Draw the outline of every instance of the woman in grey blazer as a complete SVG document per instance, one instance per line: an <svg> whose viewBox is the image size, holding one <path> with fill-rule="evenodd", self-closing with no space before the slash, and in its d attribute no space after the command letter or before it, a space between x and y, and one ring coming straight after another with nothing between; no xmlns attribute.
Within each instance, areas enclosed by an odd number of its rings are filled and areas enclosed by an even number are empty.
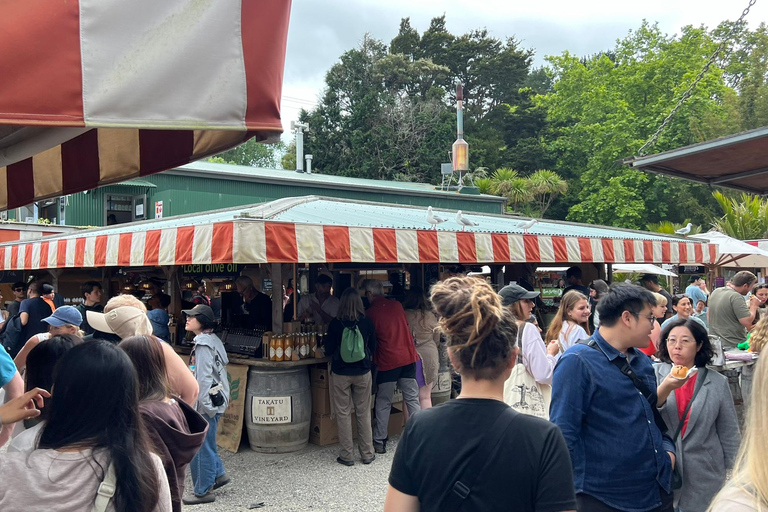
<svg viewBox="0 0 768 512"><path fill-rule="evenodd" d="M705 512L712 499L724 484L727 471L733 468L740 443L739 427L731 393L726 378L715 371L701 372L711 360L713 352L706 330L697 322L691 319L679 319L667 325L662 332L657 353L662 363L655 366L658 388L659 410L669 429L670 436L675 433L700 377L704 378L698 393L694 398L681 434L677 439L676 465L682 473L683 487L675 492L675 509L681 512ZM673 365L681 365L691 368L695 366L701 371L682 385L670 375Z"/></svg>

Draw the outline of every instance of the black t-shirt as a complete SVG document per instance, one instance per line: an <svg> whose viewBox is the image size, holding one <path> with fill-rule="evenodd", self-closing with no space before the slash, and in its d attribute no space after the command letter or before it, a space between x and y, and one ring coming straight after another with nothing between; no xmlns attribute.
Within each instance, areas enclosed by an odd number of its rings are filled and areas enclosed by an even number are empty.
<svg viewBox="0 0 768 512"><path fill-rule="evenodd" d="M503 442L492 456L464 503L462 510L537 512L556 512L576 509L572 470L569 452L558 426L545 420L517 413L518 417L511 424ZM438 511L440 503L468 464L488 431L507 405L500 401L488 399L457 399L416 414L409 422L397 447L388 482L400 492L418 497L422 511Z"/></svg>
<svg viewBox="0 0 768 512"><path fill-rule="evenodd" d="M247 314L246 326L249 328L263 327L269 330L272 328L272 301L270 297L263 293L257 291L256 295L252 301L244 301L242 307L243 311Z"/></svg>
<svg viewBox="0 0 768 512"><path fill-rule="evenodd" d="M94 334L95 330L88 322L87 315L87 311L91 311L99 313L103 313L105 307L101 304L96 304L92 306L88 306L82 303L77 306L78 311L81 313L82 318L82 322L79 328L87 335ZM103 339L102 337L97 339Z"/></svg>
<svg viewBox="0 0 768 512"><path fill-rule="evenodd" d="M351 321L342 321L336 318L331 321L328 328L328 335L325 341L325 355L332 357L332 372L341 375L362 375L371 371L371 358L376 349L376 340L375 329L372 321L366 317L361 317L357 322ZM352 328L357 324L365 343L365 351L366 357L360 361L352 363L345 363L341 357L340 350L344 328L347 327Z"/></svg>
<svg viewBox="0 0 768 512"><path fill-rule="evenodd" d="M667 292L664 288L659 288L661 289L657 292L662 295L667 299L666 312L666 316L669 317L675 314L673 309L672 306L672 298L671 294Z"/></svg>
<svg viewBox="0 0 768 512"><path fill-rule="evenodd" d="M576 291L581 293L587 297L589 298L590 293L589 288L583 285L570 285L563 290L562 295L563 296L570 291Z"/></svg>
<svg viewBox="0 0 768 512"><path fill-rule="evenodd" d="M52 309L45 300L39 297L25 299L21 304L18 312L22 313L26 312L29 316L27 323L24 327L22 338L25 341L36 334L48 332L49 328L48 324L41 320L52 315Z"/></svg>

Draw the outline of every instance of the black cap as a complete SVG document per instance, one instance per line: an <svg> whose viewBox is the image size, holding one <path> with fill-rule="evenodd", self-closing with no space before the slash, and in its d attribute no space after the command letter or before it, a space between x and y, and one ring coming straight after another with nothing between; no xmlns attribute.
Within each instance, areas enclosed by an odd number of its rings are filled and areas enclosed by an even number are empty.
<svg viewBox="0 0 768 512"><path fill-rule="evenodd" d="M210 323L215 323L216 319L213 311L211 307L201 304L197 304L193 309L187 310L182 310L182 312L188 316L201 317L208 321Z"/></svg>
<svg viewBox="0 0 768 512"><path fill-rule="evenodd" d="M503 306L508 306L523 299L532 299L539 296L540 292L536 291L529 291L518 285L511 285L504 286L499 292Z"/></svg>
<svg viewBox="0 0 768 512"><path fill-rule="evenodd" d="M333 280L329 275L325 274L319 274L316 280L316 284L332 284Z"/></svg>

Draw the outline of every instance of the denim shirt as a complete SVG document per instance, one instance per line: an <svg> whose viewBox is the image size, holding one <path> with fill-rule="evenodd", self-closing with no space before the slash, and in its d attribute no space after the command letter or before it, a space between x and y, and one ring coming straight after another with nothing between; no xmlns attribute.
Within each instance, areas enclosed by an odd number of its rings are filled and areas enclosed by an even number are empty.
<svg viewBox="0 0 768 512"><path fill-rule="evenodd" d="M671 493L672 466L667 451L675 453L675 447L668 435L663 436L655 422L651 406L634 385L631 379L620 372L609 360L626 356L607 343L598 331L592 336L605 354L586 345L578 344L570 348L562 355L554 372L550 413L550 420L560 427L569 449L573 466L575 492L592 496L612 507L629 512L646 512L661 505L659 487ZM655 395L657 386L654 371L650 359L634 347L628 350L632 369Z"/></svg>

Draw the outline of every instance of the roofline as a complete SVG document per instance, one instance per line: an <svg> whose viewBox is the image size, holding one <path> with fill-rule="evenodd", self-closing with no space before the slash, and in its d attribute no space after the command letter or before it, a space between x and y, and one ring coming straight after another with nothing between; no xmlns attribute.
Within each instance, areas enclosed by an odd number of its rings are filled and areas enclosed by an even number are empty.
<svg viewBox="0 0 768 512"><path fill-rule="evenodd" d="M708 185L710 188L715 187L719 187L726 188L760 196L765 196L768 192L764 189L757 189L737 184L732 183L733 180L739 179L739 176L720 176L708 178L698 177L690 174L678 172L660 164L645 166L636 166L638 170L645 172L678 178L686 181ZM758 170L758 174L763 174L762 170ZM634 167L635 166L630 163L628 164ZM756 171L747 171L751 173Z"/></svg>
<svg viewBox="0 0 768 512"><path fill-rule="evenodd" d="M301 175L295 176L299 173L289 174L295 171L286 171L286 177L267 176L233 172L223 175L212 169L194 169L185 165L165 171L163 174L200 177L205 178L227 179L234 181L241 181L260 182L278 184L294 184L299 183L325 189L338 189L340 184L336 183L325 183L303 178ZM347 188L359 191L384 190L402 195L421 196L425 195L445 198L447 193L439 190L412 190L395 188L374 184L353 184L343 184ZM503 197L485 194L475 195L462 195L456 194L457 198L464 200L488 202L495 202L506 205L507 199ZM279 171L279 169L267 169L271 171ZM322 176L331 176L318 174Z"/></svg>
<svg viewBox="0 0 768 512"><path fill-rule="evenodd" d="M650 166L657 163L711 150L761 138L768 137L768 127L763 127L734 135L727 136L719 138L648 156L635 156L624 159L622 163L635 167L639 167Z"/></svg>

